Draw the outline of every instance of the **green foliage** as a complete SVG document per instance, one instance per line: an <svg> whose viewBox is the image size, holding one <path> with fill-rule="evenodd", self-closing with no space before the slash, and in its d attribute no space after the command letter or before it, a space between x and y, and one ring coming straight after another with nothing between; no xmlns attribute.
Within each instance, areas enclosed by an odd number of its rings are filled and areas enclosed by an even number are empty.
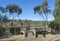
<svg viewBox="0 0 60 41"><path fill-rule="evenodd" d="M35 7L34 8L34 13L39 13L39 12L41 8L41 6L39 5Z"/></svg>
<svg viewBox="0 0 60 41"><path fill-rule="evenodd" d="M48 13L51 13L51 11L48 7L48 3L47 0L44 0L43 3L35 7L34 8L34 13L38 13L42 18L46 20L45 24L46 23L47 26L48 24L47 20L48 22L48 16L47 18ZM45 18L44 16L45 14Z"/></svg>
<svg viewBox="0 0 60 41"><path fill-rule="evenodd" d="M55 0L55 7L53 13L53 14L56 20L56 17L60 17L60 0Z"/></svg>
<svg viewBox="0 0 60 41"><path fill-rule="evenodd" d="M6 10L7 8L8 12L12 14L12 13L16 13L21 14L22 12L22 10L18 5L14 4L9 4L8 6L7 4Z"/></svg>
<svg viewBox="0 0 60 41"><path fill-rule="evenodd" d="M6 9L8 13L9 11L10 15L13 15L13 22L15 17L14 15L17 13L17 15L18 15L22 13L22 10L18 5L14 4L10 4L6 6ZM12 24L14 25L14 21Z"/></svg>
<svg viewBox="0 0 60 41"><path fill-rule="evenodd" d="M38 13L42 18L46 19L46 23L48 26L48 21L47 23L48 19L48 16L47 18L48 13L52 12L51 11L48 7L48 3L47 0L44 0L43 3L35 7L34 8L34 13ZM44 16L45 14L45 18Z"/></svg>
<svg viewBox="0 0 60 41"><path fill-rule="evenodd" d="M50 22L49 26L54 29L57 30L58 30L58 29L60 26L60 22L58 21L54 21Z"/></svg>
<svg viewBox="0 0 60 41"><path fill-rule="evenodd" d="M0 6L0 12L5 13L6 11L6 9L5 8Z"/></svg>
<svg viewBox="0 0 60 41"><path fill-rule="evenodd" d="M53 29L56 25L56 29L60 27L60 0L55 0L55 7L53 11L53 15L55 19L54 22L51 23L51 28L53 25Z"/></svg>
<svg viewBox="0 0 60 41"><path fill-rule="evenodd" d="M59 8L60 8L60 0L55 0L55 6Z"/></svg>
<svg viewBox="0 0 60 41"><path fill-rule="evenodd" d="M5 29L4 28L0 28L0 36L4 36L5 34Z"/></svg>
<svg viewBox="0 0 60 41"><path fill-rule="evenodd" d="M47 1L44 1L43 3L35 7L34 8L34 12L36 13L43 14L44 13L45 14L51 11L48 9L48 5Z"/></svg>

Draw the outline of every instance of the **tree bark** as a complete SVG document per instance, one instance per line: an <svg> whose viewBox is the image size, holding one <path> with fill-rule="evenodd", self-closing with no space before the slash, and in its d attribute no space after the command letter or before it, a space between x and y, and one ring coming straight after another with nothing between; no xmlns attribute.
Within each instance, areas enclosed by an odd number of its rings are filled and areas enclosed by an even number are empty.
<svg viewBox="0 0 60 41"><path fill-rule="evenodd" d="M45 14L46 18L46 30L48 30L48 21L47 14Z"/></svg>

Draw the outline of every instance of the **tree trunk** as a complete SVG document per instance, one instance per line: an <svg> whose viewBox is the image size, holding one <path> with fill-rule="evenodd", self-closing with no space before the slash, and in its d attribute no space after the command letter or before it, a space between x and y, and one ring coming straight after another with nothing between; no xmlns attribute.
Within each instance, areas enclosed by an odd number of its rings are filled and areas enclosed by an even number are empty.
<svg viewBox="0 0 60 41"><path fill-rule="evenodd" d="M45 20L44 16L42 14L41 17ZM44 24L43 27L45 24L44 20L42 23ZM39 12L39 14L40 14L40 13Z"/></svg>
<svg viewBox="0 0 60 41"><path fill-rule="evenodd" d="M14 26L14 13L13 15L13 28ZM15 36L16 34L16 27L15 29Z"/></svg>
<svg viewBox="0 0 60 41"><path fill-rule="evenodd" d="M13 15L13 27L14 25L14 13Z"/></svg>
<svg viewBox="0 0 60 41"><path fill-rule="evenodd" d="M48 19L46 14L45 13L46 19L46 30L48 30Z"/></svg>
<svg viewBox="0 0 60 41"><path fill-rule="evenodd" d="M9 37L10 35L10 23L9 25ZM9 18L10 20L10 16L9 14Z"/></svg>

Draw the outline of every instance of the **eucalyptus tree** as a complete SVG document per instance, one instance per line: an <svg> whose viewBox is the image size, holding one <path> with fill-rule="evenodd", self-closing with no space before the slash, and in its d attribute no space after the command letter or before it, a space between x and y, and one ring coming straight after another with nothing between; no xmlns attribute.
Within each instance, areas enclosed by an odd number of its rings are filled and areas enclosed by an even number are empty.
<svg viewBox="0 0 60 41"><path fill-rule="evenodd" d="M2 26L3 24L3 15L4 17L3 13L6 13L6 9L4 7L0 6L0 22Z"/></svg>
<svg viewBox="0 0 60 41"><path fill-rule="evenodd" d="M59 29L60 25L60 0L54 0L55 2L53 13L54 18L54 22L56 25L55 24L56 28L58 28L57 31Z"/></svg>
<svg viewBox="0 0 60 41"><path fill-rule="evenodd" d="M14 15L17 14L18 15L22 13L22 10L18 5L14 4L9 4L9 6L8 4L6 8L7 10L10 14L11 15L13 15L13 21L15 17Z"/></svg>
<svg viewBox="0 0 60 41"><path fill-rule="evenodd" d="M47 18L49 12L50 14L51 10L48 8L48 4L47 0L44 0L43 3L34 7L34 13L37 13L44 18L45 20L46 18L46 25L48 25L47 21L48 23L48 16ZM45 18L44 17L45 14Z"/></svg>
<svg viewBox="0 0 60 41"><path fill-rule="evenodd" d="M10 4L6 6L6 10L7 10L7 12L9 12L10 15L13 15L13 21L14 21L15 16L14 16L16 13L18 15L22 13L22 9L17 5L16 4ZM16 34L16 29L15 29L15 34ZM9 16L10 18L11 16ZM13 22L14 23L14 22ZM14 26L14 25L13 26Z"/></svg>
<svg viewBox="0 0 60 41"><path fill-rule="evenodd" d="M6 25L7 19L8 19L6 15L3 15L3 13L6 13L6 8L0 6L0 13L2 16L3 17L0 16L1 17L2 27L4 22L5 24L4 23L5 26L5 30L6 28L5 33L6 35L7 33L6 34L7 29Z"/></svg>
<svg viewBox="0 0 60 41"><path fill-rule="evenodd" d="M55 6L53 12L53 14L56 21L60 16L60 0L55 0Z"/></svg>

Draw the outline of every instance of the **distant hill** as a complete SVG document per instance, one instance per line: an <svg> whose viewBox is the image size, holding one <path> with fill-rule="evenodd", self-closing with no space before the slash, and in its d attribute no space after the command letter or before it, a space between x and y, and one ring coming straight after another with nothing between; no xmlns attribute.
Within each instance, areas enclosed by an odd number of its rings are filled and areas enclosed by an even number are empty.
<svg viewBox="0 0 60 41"><path fill-rule="evenodd" d="M11 20L6 20L9 22L6 22L6 23L2 21L2 25L13 26L35 26L36 27L45 26L46 22L47 21L38 21L26 20L13 20L15 21ZM48 25L50 22L51 21L48 21Z"/></svg>

